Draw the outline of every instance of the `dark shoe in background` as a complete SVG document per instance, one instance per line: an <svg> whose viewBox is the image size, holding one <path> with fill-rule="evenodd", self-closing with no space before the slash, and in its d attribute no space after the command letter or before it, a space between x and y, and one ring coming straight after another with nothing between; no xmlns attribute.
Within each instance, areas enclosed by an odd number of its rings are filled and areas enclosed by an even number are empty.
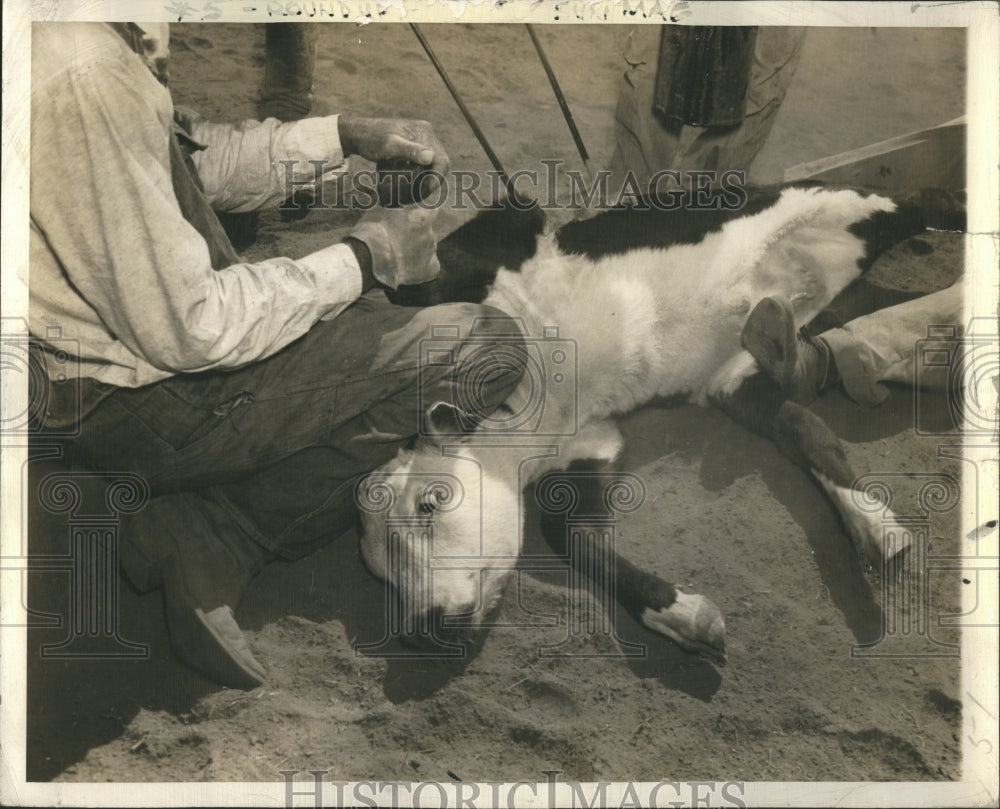
<svg viewBox="0 0 1000 809"><path fill-rule="evenodd" d="M266 48L265 76L258 104L258 116L261 120L272 117L284 122L299 120L309 115L312 107L312 89L318 41L318 26L306 23L270 23L265 26ZM240 253L253 245L257 239L260 223L259 212L217 214L234 248ZM306 217L314 200L313 193L299 190L277 207L283 221L299 221Z"/></svg>
<svg viewBox="0 0 1000 809"><path fill-rule="evenodd" d="M253 211L242 213L215 212L234 249L238 252L242 252L254 244L258 235L260 215L258 211Z"/></svg>

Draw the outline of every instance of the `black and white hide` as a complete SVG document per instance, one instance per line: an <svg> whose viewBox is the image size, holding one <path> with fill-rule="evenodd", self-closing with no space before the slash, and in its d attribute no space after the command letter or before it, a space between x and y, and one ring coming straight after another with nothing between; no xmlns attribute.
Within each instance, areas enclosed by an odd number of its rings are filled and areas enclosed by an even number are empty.
<svg viewBox="0 0 1000 809"><path fill-rule="evenodd" d="M466 432L455 429L465 415L442 403L429 407L425 429L415 445L369 476L357 489L363 528L362 553L371 571L395 585L409 627L440 627L430 616L463 616L465 624L478 624L496 605L520 553L524 526L523 491L549 485L556 470L587 470L571 476L574 497L590 498L595 516L608 513L609 476L623 443L613 418L658 399L717 406L748 427L773 439L782 451L807 470L828 495L860 553L879 570L906 548L884 546L880 522L854 506L850 491L855 477L835 436L815 414L785 399L741 346L740 332L752 307L765 296L781 296L792 302L797 325L814 323L815 331L907 298L858 281L880 252L929 226L962 227L962 211L947 195L923 194L902 202L849 189L787 186L753 191L741 210L612 210L545 235L540 211L507 209L484 212L440 243L441 276L431 284L399 291L396 302L424 305L454 300L483 301L522 321L527 352L540 373L529 372L498 414ZM686 593L601 546L600 531L573 526L583 545L566 556L591 578L608 581L607 592L644 626L718 662L725 660L725 630L722 612L704 595ZM542 530L558 554L566 554L565 513L544 515ZM545 417L534 429L504 427L539 405ZM562 358L572 380L553 366L561 340L576 354Z"/></svg>

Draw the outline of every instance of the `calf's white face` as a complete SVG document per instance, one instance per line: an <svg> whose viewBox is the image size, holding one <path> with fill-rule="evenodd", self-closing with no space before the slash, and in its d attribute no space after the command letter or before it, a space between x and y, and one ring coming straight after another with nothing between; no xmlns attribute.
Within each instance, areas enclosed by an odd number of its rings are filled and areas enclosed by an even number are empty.
<svg viewBox="0 0 1000 809"><path fill-rule="evenodd" d="M441 615L466 615L465 622L478 623L498 602L505 581L518 556L520 530L519 493L504 477L490 472L472 451L459 447L453 455L443 455L441 448L427 441L414 450L402 451L396 459L375 471L358 486L357 499L363 527L362 556L374 574L393 584L401 601L403 626L413 626L431 612Z"/></svg>

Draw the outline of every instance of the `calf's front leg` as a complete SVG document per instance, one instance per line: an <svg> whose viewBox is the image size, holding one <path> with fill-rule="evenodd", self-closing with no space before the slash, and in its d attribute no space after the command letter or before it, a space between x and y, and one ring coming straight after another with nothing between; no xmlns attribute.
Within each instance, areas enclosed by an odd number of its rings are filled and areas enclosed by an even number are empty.
<svg viewBox="0 0 1000 809"><path fill-rule="evenodd" d="M535 486L536 499L541 507L541 526L543 537L557 555L564 558L584 578L595 585L590 588L605 610L611 607L610 600L616 601L638 622L647 628L671 639L686 651L702 655L718 664L726 663L724 618L719 608L703 595L686 593L654 574L640 568L621 555L614 546L614 531L608 528L622 508L628 509L628 495L621 496L623 475L612 470L610 463L599 461L576 461L565 471L548 472Z"/></svg>

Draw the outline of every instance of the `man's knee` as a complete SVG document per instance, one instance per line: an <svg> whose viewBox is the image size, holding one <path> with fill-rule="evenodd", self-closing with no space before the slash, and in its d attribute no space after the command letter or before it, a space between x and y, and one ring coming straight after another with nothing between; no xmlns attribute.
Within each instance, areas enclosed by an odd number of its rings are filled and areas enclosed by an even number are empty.
<svg viewBox="0 0 1000 809"><path fill-rule="evenodd" d="M479 388L472 388L487 413L491 412L509 397L521 380L527 366L528 358L522 322L492 307L480 305L468 341L481 349L469 354L469 371L464 374L466 378L475 380Z"/></svg>
<svg viewBox="0 0 1000 809"><path fill-rule="evenodd" d="M512 337L521 336L523 332L520 320L512 317L497 308L483 304L464 302L453 302L439 304L421 309L415 320L423 329L433 329L435 333L451 333L463 339L473 333L477 335Z"/></svg>
<svg viewBox="0 0 1000 809"><path fill-rule="evenodd" d="M434 307L426 312L434 319L432 332L450 342L456 353L450 356L446 353L439 356L440 361L453 363L454 403L464 411L478 418L488 416L513 392L524 373L528 360L522 325L520 321L495 308L481 304L451 303ZM433 350L423 352L425 363L435 363L435 354Z"/></svg>

